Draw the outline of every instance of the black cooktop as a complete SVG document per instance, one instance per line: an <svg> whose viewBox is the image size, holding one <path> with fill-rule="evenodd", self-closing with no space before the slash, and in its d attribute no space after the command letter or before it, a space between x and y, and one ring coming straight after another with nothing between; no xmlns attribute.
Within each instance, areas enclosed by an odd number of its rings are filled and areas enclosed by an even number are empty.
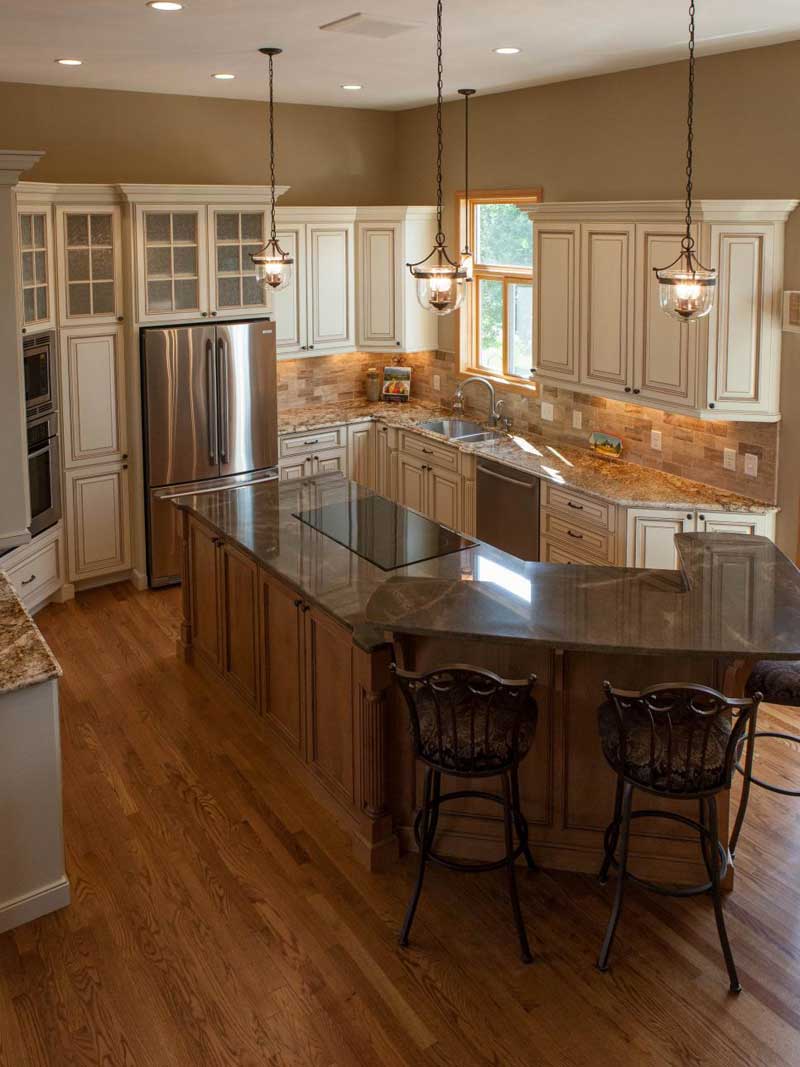
<svg viewBox="0 0 800 1067"><path fill-rule="evenodd" d="M403 567L474 547L477 543L418 514L377 495L329 504L316 509L292 513L296 518L385 571Z"/></svg>

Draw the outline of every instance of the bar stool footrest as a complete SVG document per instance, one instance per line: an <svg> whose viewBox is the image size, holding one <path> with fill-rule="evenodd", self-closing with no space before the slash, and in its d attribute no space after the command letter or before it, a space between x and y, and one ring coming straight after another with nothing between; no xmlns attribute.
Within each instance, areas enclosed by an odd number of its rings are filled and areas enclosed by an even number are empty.
<svg viewBox="0 0 800 1067"><path fill-rule="evenodd" d="M504 856L495 861L481 861L473 863L452 859L444 856L430 848L427 853L427 860L447 869L470 873L486 872L505 868L514 863L526 850L528 843L528 825L523 815L519 812L518 836L520 836L520 843L509 856ZM466 798L478 798L490 801L504 807L504 799L499 795L483 791L471 790L460 790L441 794L438 799L437 808L447 801ZM414 824L414 835L417 847L421 848L420 826L425 809L420 809L416 816Z"/></svg>
<svg viewBox="0 0 800 1067"><path fill-rule="evenodd" d="M778 786L751 775L750 779L751 783L776 794L794 797L800 797L800 789L791 789ZM800 745L800 736L785 732L773 731L759 731L754 734L755 739L768 737L787 741ZM744 776L746 772L740 761L742 750L749 737L749 733L741 738L737 747L737 757L736 770Z"/></svg>

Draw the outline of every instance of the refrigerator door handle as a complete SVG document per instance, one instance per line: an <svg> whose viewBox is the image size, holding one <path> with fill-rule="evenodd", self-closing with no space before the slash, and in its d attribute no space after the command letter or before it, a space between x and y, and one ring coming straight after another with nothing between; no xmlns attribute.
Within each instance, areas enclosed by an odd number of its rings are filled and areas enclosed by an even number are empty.
<svg viewBox="0 0 800 1067"><path fill-rule="evenodd" d="M206 342L206 372L207 376L208 412L207 416L208 422L209 462L215 465L218 461L217 453L218 447L218 395L217 366L214 354L213 341L209 338Z"/></svg>
<svg viewBox="0 0 800 1067"><path fill-rule="evenodd" d="M227 463L229 456L229 392L228 369L228 351L224 340L221 336L217 342L218 349L219 377L220 388L219 407L220 459L220 463Z"/></svg>

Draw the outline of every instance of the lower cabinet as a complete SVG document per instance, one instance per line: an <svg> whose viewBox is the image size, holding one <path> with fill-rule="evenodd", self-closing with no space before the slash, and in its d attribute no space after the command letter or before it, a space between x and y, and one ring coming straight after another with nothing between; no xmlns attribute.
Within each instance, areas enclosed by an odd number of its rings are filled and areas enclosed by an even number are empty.
<svg viewBox="0 0 800 1067"><path fill-rule="evenodd" d="M397 460L396 443L397 430L382 423L376 423L375 428L375 470L374 483L376 491L381 495L389 499L395 499L397 494L395 473Z"/></svg>
<svg viewBox="0 0 800 1067"><path fill-rule="evenodd" d="M2 557L2 568L6 571L8 579L26 608L32 613L57 594L65 583L64 572L64 549L63 528L60 522L33 539L30 543L20 547Z"/></svg>
<svg viewBox="0 0 800 1067"><path fill-rule="evenodd" d="M258 568L252 559L226 543L222 543L219 549L222 672L251 706L257 705L259 685L258 624Z"/></svg>
<svg viewBox="0 0 800 1067"><path fill-rule="evenodd" d="M193 648L214 665L218 670L221 666L222 652L219 601L219 574L218 549L222 540L203 524L192 520L188 524L188 535L185 543L188 599L188 620L190 624Z"/></svg>
<svg viewBox="0 0 800 1067"><path fill-rule="evenodd" d="M373 422L348 425L348 477L361 485L371 488L375 485L375 427Z"/></svg>
<svg viewBox="0 0 800 1067"><path fill-rule="evenodd" d="M260 712L296 754L303 755L305 748L305 732L303 715L305 678L303 644L303 602L294 591L262 570L259 574L259 610L261 665Z"/></svg>
<svg viewBox="0 0 800 1067"><path fill-rule="evenodd" d="M106 467L67 470L65 474L66 494L66 521L68 532L68 569L70 581L103 576L130 568L129 497L127 465L112 464Z"/></svg>
<svg viewBox="0 0 800 1067"><path fill-rule="evenodd" d="M397 463L398 476L397 499L400 504L420 512L436 522L457 530L462 529L463 499L463 488L461 475L421 461L412 455L400 454Z"/></svg>
<svg viewBox="0 0 800 1067"><path fill-rule="evenodd" d="M764 536L774 540L775 530L775 513L768 514L695 511L685 512L663 509L644 509L632 508L627 510L627 538L626 564L630 566L659 569L678 569L678 555L674 540L675 534L692 532L709 533L732 533Z"/></svg>

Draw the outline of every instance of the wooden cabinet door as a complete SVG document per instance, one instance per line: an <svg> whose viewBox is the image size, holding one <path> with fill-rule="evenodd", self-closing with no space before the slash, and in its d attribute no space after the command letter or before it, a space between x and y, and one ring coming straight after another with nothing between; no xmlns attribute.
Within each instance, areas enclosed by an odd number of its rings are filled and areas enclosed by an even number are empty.
<svg viewBox="0 0 800 1067"><path fill-rule="evenodd" d="M664 312L659 305L659 287L654 268L667 266L679 255L684 232L678 224L643 224L637 226L637 280L633 393L641 400L650 399L688 409L696 408L698 401L697 383L699 345L707 336L707 323L703 320L688 327Z"/></svg>
<svg viewBox="0 0 800 1067"><path fill-rule="evenodd" d="M215 317L240 316L244 314L264 314L271 310L271 290L257 281L251 256L265 244L268 223L266 210L250 207L210 206L208 210L209 258L209 294L211 315Z"/></svg>
<svg viewBox="0 0 800 1067"><path fill-rule="evenodd" d="M350 350L354 341L353 242L353 224L309 224L307 228L308 286L308 346L310 350Z"/></svg>
<svg viewBox="0 0 800 1067"><path fill-rule="evenodd" d="M778 284L773 267L775 238L772 226L766 223L763 227L748 225L714 225L710 226L711 266L718 271L716 302L709 319L708 403L721 413L740 412L754 414L775 415L779 413L779 304Z"/></svg>
<svg viewBox="0 0 800 1067"><path fill-rule="evenodd" d="M434 466L429 466L427 473L427 501L426 512L434 521L459 531L462 526L462 480L460 475Z"/></svg>
<svg viewBox="0 0 800 1067"><path fill-rule="evenodd" d="M192 647L213 663L218 669L221 665L222 653L222 642L220 620L219 538L209 528L190 517L188 529L188 562L190 601L189 612L192 635Z"/></svg>
<svg viewBox="0 0 800 1067"><path fill-rule="evenodd" d="M770 523L767 515L751 514L739 514L727 512L700 512L697 516L697 531L711 533L733 533L751 535L771 536Z"/></svg>
<svg viewBox="0 0 800 1067"><path fill-rule="evenodd" d="M122 327L101 332L62 332L62 406L64 426L64 465L68 468L121 460L126 448L125 394L126 390Z"/></svg>
<svg viewBox="0 0 800 1067"><path fill-rule="evenodd" d="M258 567L252 560L234 547L224 542L219 548L220 566L220 607L222 642L222 672L248 703L255 707L257 703L259 679L258 652Z"/></svg>
<svg viewBox="0 0 800 1067"><path fill-rule="evenodd" d="M128 469L115 464L107 467L66 471L66 513L69 549L69 580L73 581L91 577L99 577L130 568L129 507Z"/></svg>
<svg viewBox="0 0 800 1067"><path fill-rule="evenodd" d="M315 774L333 794L348 804L354 803L355 781L353 739L353 696L352 633L321 611L313 608L305 612L305 687L306 757Z"/></svg>
<svg viewBox="0 0 800 1067"><path fill-rule="evenodd" d="M627 565L642 568L671 570L678 568L678 557L674 539L676 534L695 531L695 517L694 513L652 509L627 509Z"/></svg>
<svg viewBox="0 0 800 1067"><path fill-rule="evenodd" d="M393 485L392 470L392 449L390 439L390 428L382 424L375 424L375 475L374 484L377 492L388 499L395 500L396 493Z"/></svg>
<svg viewBox="0 0 800 1067"><path fill-rule="evenodd" d="M579 377L578 328L579 322L579 223L534 226L534 267L536 274L533 343L533 359L537 376L575 383Z"/></svg>
<svg viewBox="0 0 800 1067"><path fill-rule="evenodd" d="M54 325L55 319L52 224L49 208L36 210L21 208L18 213L20 259L19 263L22 306L23 333L47 329Z"/></svg>
<svg viewBox="0 0 800 1067"><path fill-rule="evenodd" d="M350 479L366 487L373 487L375 480L374 466L375 430L372 422L361 424L356 424L348 427L348 475Z"/></svg>
<svg viewBox="0 0 800 1067"><path fill-rule="evenodd" d="M587 224L582 227L581 262L581 383L595 385L605 392L624 394L631 391L634 319L635 225Z"/></svg>
<svg viewBox="0 0 800 1067"><path fill-rule="evenodd" d="M272 293L272 315L276 324L276 347L279 354L307 351L306 260L305 225L299 224L294 226L286 226L277 230L278 241L285 252L289 254L293 260L292 276L287 288Z"/></svg>
<svg viewBox="0 0 800 1067"><path fill-rule="evenodd" d="M175 204L173 205L136 206L137 270L138 319L143 322L181 320L197 315L208 316L207 208Z"/></svg>
<svg viewBox="0 0 800 1067"><path fill-rule="evenodd" d="M56 241L59 267L59 318L63 326L85 326L105 322L122 321L122 265L121 218L120 209L115 206L97 206L85 208L56 207Z"/></svg>
<svg viewBox="0 0 800 1067"><path fill-rule="evenodd" d="M426 513L427 504L426 499L426 485L427 465L417 458L401 453L398 457L397 469L398 473L397 498L400 504L422 513Z"/></svg>
<svg viewBox="0 0 800 1067"><path fill-rule="evenodd" d="M333 450L327 453L321 453L313 456L313 464L312 473L315 474L334 473L333 472L345 474L347 465L347 452L344 448L337 450Z"/></svg>
<svg viewBox="0 0 800 1067"><path fill-rule="evenodd" d="M262 714L288 743L291 749L299 755L305 756L304 691L305 686L302 601L295 591L262 570L259 574L260 614L261 672L260 706Z"/></svg>
<svg viewBox="0 0 800 1067"><path fill-rule="evenodd" d="M401 300L402 271L398 261L398 248L401 241L399 227L393 224L358 224L358 345L367 350L401 346L400 328L401 318L399 311Z"/></svg>
<svg viewBox="0 0 800 1067"><path fill-rule="evenodd" d="M313 461L311 456L302 456L290 462L282 461L280 465L280 480L285 481L299 479L307 476L310 471L310 467Z"/></svg>

